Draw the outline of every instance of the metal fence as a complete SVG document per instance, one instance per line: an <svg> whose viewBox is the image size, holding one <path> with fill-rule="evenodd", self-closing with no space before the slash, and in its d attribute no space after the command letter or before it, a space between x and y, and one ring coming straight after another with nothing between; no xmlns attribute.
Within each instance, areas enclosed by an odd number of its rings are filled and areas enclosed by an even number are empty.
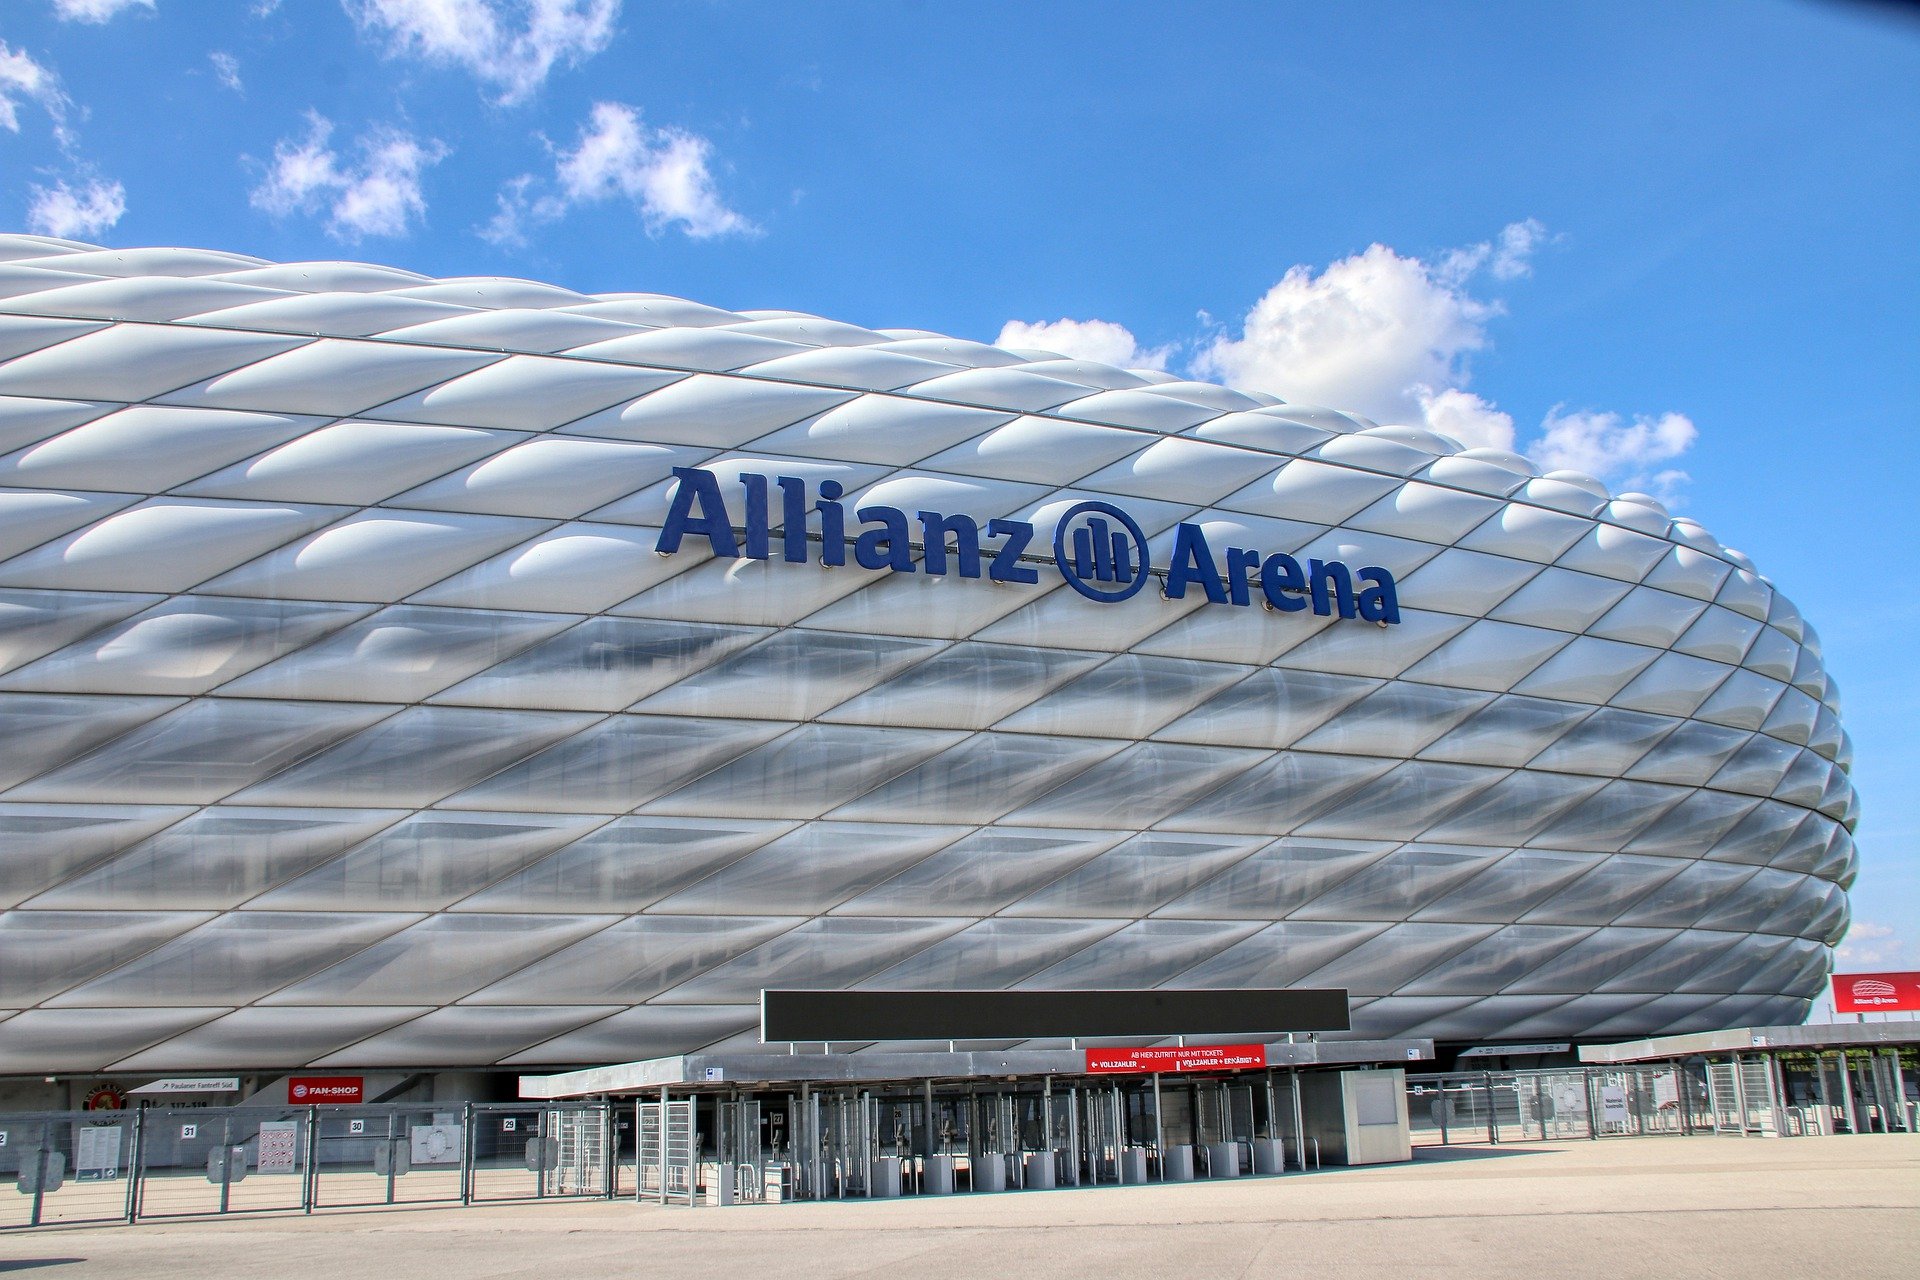
<svg viewBox="0 0 1920 1280"><path fill-rule="evenodd" d="M1659 1066L1409 1075L1407 1081L1410 1125L1414 1146L1478 1144L1712 1132L1714 1125L1703 1078L1688 1066Z"/></svg>
<svg viewBox="0 0 1920 1280"><path fill-rule="evenodd" d="M352 1206L453 1204L543 1198L611 1197L633 1184L633 1166L618 1155L630 1108L608 1103L515 1103L461 1105L255 1106L0 1114L0 1229L273 1211L307 1212Z"/></svg>

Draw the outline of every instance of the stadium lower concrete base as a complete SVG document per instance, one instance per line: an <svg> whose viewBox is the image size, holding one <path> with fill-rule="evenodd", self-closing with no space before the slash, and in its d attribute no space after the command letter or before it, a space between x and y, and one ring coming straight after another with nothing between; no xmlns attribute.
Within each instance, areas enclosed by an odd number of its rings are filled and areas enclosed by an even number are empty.
<svg viewBox="0 0 1920 1280"><path fill-rule="evenodd" d="M1585 1142L1423 1151L1413 1164L1224 1183L1146 1186L905 1201L802 1204L719 1211L600 1201L143 1224L133 1227L58 1229L0 1240L0 1271L21 1270L59 1280L189 1276L201 1280L298 1274L304 1280L382 1280L419 1274L493 1280L650 1274L823 1277L1132 1277L1277 1275L1303 1268L1340 1277L1569 1277L1782 1276L1909 1277L1920 1242L1920 1140L1902 1134L1788 1141L1730 1138L1690 1141Z"/></svg>

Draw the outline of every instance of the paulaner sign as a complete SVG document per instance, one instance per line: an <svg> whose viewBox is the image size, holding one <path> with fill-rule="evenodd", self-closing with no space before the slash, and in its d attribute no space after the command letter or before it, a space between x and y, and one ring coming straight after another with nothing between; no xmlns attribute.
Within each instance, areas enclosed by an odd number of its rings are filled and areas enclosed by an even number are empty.
<svg viewBox="0 0 1920 1280"><path fill-rule="evenodd" d="M716 557L772 560L776 542L781 560L835 567L851 562L867 569L1032 584L1039 582L1032 522L992 517L984 528L971 516L919 510L913 517L892 505L863 505L851 513L858 526L850 528L840 483L822 480L814 493L802 478L742 473L737 477L738 518L719 476L701 468L674 468L677 483L656 549L662 555L676 554L687 537L703 537ZM1354 570L1340 560L1307 559L1230 545L1218 558L1199 524L1180 523L1165 566L1153 565L1146 537L1138 523L1113 504L1087 500L1070 507L1054 529L1051 560L1069 587L1095 602L1116 603L1136 595L1156 572L1164 572L1163 596L1182 600L1190 588L1202 591L1208 603L1249 606L1257 593L1268 608L1392 624L1400 621L1395 583L1387 569L1371 565ZM779 503L778 530L772 515Z"/></svg>

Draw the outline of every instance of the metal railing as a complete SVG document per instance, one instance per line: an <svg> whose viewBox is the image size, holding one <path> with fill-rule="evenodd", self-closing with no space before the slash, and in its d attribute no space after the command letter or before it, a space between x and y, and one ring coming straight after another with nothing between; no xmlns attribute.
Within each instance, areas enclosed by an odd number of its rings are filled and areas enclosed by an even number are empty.
<svg viewBox="0 0 1920 1280"><path fill-rule="evenodd" d="M552 1198L610 1198L633 1186L633 1163L619 1154L630 1109L607 1103L509 1103L453 1105L262 1106L0 1113L0 1229L262 1212L311 1212L377 1205L449 1205Z"/></svg>
<svg viewBox="0 0 1920 1280"><path fill-rule="evenodd" d="M1703 1077L1684 1066L1643 1066L1409 1075L1407 1079L1409 1117L1413 1146L1433 1146L1532 1142L1590 1138L1689 1134L1714 1128Z"/></svg>

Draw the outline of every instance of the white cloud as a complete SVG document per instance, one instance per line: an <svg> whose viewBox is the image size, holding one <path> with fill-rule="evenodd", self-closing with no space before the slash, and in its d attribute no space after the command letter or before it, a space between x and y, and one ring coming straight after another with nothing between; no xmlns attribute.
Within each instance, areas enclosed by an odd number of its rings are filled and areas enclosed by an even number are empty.
<svg viewBox="0 0 1920 1280"><path fill-rule="evenodd" d="M1172 350L1171 346L1148 349L1141 348L1132 332L1123 326L1110 321L1061 319L1051 322L1007 321L994 344L1011 349L1034 349L1054 352L1071 358L1090 360L1125 368L1164 369Z"/></svg>
<svg viewBox="0 0 1920 1280"><path fill-rule="evenodd" d="M1525 451L1546 470L1567 469L1618 482L1628 488L1649 492L1672 506L1689 477L1684 471L1656 466L1682 456L1698 439L1697 427L1686 415L1670 412L1654 417L1634 415L1631 421L1613 412L1563 412L1561 406L1553 407L1542 422L1542 434Z"/></svg>
<svg viewBox="0 0 1920 1280"><path fill-rule="evenodd" d="M208 56L221 86L236 92L243 92L244 88L239 72L239 62L233 55L220 51L214 51Z"/></svg>
<svg viewBox="0 0 1920 1280"><path fill-rule="evenodd" d="M94 24L104 24L123 12L135 8L144 8L151 11L155 8L155 0L54 0L54 9L61 20Z"/></svg>
<svg viewBox="0 0 1920 1280"><path fill-rule="evenodd" d="M1531 273L1533 256L1554 238L1538 220L1509 223L1495 238L1422 259L1378 243L1320 269L1296 264L1256 302L1234 330L1219 327L1201 342L1188 372L1295 402L1329 406L1388 424L1422 426L1472 447L1514 449L1520 433L1511 414L1469 387L1471 357L1490 346L1489 326L1506 312L1499 300L1481 296L1485 280L1511 281ZM1582 471L1625 488L1647 491L1672 506L1689 476L1670 464L1691 449L1699 432L1683 413L1628 417L1604 411L1568 412L1556 405L1523 449L1544 468ZM1000 345L1041 347L1116 363L1169 355L1170 347L1141 353L1128 330L1115 322L1065 320L1039 325L1011 322L1001 331Z"/></svg>
<svg viewBox="0 0 1920 1280"><path fill-rule="evenodd" d="M50 187L32 186L28 217L29 227L34 233L66 239L94 237L111 228L125 212L125 191L120 183L95 179L76 189L63 180Z"/></svg>
<svg viewBox="0 0 1920 1280"><path fill-rule="evenodd" d="M420 179L424 170L443 159L448 152L438 141L424 141L395 128L376 128L357 141L358 161L348 162L329 145L334 126L322 116L308 112L309 131L303 140L284 139L278 144L267 176L251 194L252 204L278 217L301 211L326 211L328 233L350 243L368 236L401 236L426 214Z"/></svg>
<svg viewBox="0 0 1920 1280"><path fill-rule="evenodd" d="M13 49L0 40L0 126L14 133L20 132L19 107L24 102L37 102L53 119L57 127L64 121L68 102L53 71L24 51Z"/></svg>
<svg viewBox="0 0 1920 1280"><path fill-rule="evenodd" d="M557 63L576 64L602 51L612 39L622 0L342 0L363 32L384 37L391 55L417 57L435 64L457 66L497 90L500 104L520 102L539 90Z"/></svg>
<svg viewBox="0 0 1920 1280"><path fill-rule="evenodd" d="M1417 396L1425 426L1470 447L1511 449L1515 436L1513 418L1477 394L1457 388L1448 388L1437 392L1422 387Z"/></svg>
<svg viewBox="0 0 1920 1280"><path fill-rule="evenodd" d="M1381 422L1467 430L1476 435L1471 444L1511 445L1511 421L1465 390L1468 381L1467 358L1487 345L1486 324L1502 309L1467 292L1469 280L1493 254L1489 245L1456 252L1433 264L1377 243L1316 273L1309 266L1294 266L1257 302L1242 323L1240 337L1220 333L1198 354L1196 370L1236 385L1270 392L1284 399L1352 410Z"/></svg>
<svg viewBox="0 0 1920 1280"><path fill-rule="evenodd" d="M497 244L523 245L530 225L555 221L576 207L622 197L633 202L649 235L657 236L676 226L693 239L756 233L755 225L725 204L716 190L711 166L712 146L706 139L676 128L653 128L643 123L635 107L604 101L595 105L575 147L556 152L554 179L543 184L529 174L512 179L500 193L498 213L481 235Z"/></svg>

